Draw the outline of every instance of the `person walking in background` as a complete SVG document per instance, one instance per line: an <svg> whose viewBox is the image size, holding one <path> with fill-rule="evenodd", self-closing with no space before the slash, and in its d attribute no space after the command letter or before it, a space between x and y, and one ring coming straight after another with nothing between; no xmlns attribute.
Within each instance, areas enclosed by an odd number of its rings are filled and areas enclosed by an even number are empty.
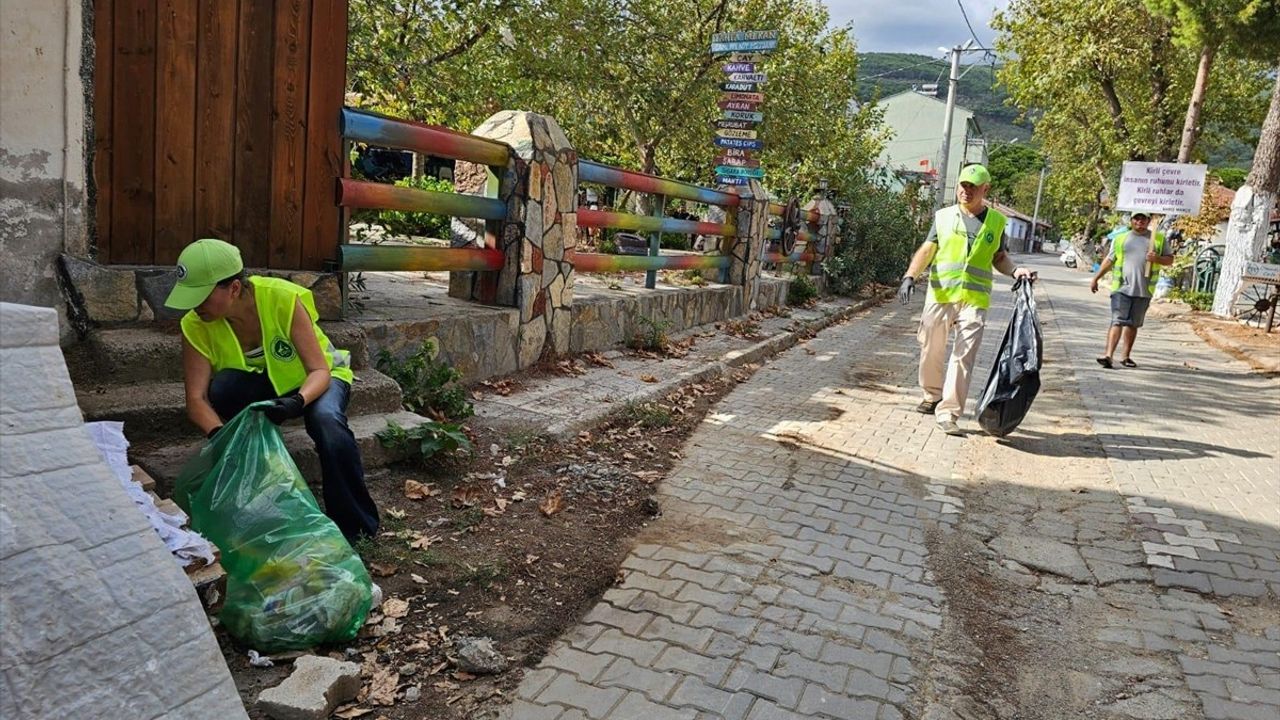
<svg viewBox="0 0 1280 720"><path fill-rule="evenodd" d="M1091 282L1090 291L1097 294L1100 279L1111 272L1111 322L1107 336L1104 354L1096 359L1103 368L1114 368L1113 356L1123 339L1124 356L1119 363L1126 367L1137 367L1131 356L1138 328L1142 327L1157 281L1156 265L1167 266L1173 263L1173 249L1163 233L1150 231L1150 216L1144 212L1135 212L1130 215L1129 229L1117 234L1112 241L1110 250Z"/></svg>
<svg viewBox="0 0 1280 720"><path fill-rule="evenodd" d="M1004 230L1007 218L984 202L992 179L984 165L967 165L960 173L957 191L958 203L938 211L925 242L917 249L902 280L898 297L903 304L909 304L918 275L930 268L929 289L918 333L921 350L918 377L924 397L915 410L923 414L933 414L940 429L951 436L962 434L956 422L962 414L987 315L995 269L1014 278L1034 277L1030 270L1015 266L1007 254ZM954 343L948 360L947 345L954 333Z"/></svg>

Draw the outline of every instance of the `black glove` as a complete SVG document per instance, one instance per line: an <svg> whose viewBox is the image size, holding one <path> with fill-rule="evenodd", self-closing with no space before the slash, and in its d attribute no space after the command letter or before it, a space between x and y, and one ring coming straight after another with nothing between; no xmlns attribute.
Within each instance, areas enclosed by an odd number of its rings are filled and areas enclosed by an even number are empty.
<svg viewBox="0 0 1280 720"><path fill-rule="evenodd" d="M206 435L207 439L211 440L221 431L223 427L222 425L218 425L210 430Z"/></svg>
<svg viewBox="0 0 1280 720"><path fill-rule="evenodd" d="M272 422L278 425L292 419L300 417L304 414L305 402L300 393L296 392L290 395L274 399L268 404L253 407L254 409L262 412Z"/></svg>
<svg viewBox="0 0 1280 720"><path fill-rule="evenodd" d="M904 277L900 286L897 296L898 300L904 305L909 304L912 295L914 291L915 281L913 277Z"/></svg>

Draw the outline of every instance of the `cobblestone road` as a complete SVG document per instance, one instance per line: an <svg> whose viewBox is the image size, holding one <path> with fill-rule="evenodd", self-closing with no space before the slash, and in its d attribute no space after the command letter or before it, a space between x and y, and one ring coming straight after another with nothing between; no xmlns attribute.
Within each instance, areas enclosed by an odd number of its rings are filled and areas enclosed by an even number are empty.
<svg viewBox="0 0 1280 720"><path fill-rule="evenodd" d="M658 492L665 515L643 532L624 564L625 576L525 677L506 716L513 718L851 718L872 720L1000 717L1273 718L1280 707L1280 639L1274 595L1280 593L1277 386L1203 345L1189 330L1171 322L1149 325L1134 356L1143 368L1104 374L1091 360L1106 323L1106 298L1089 298L1084 276L1046 266L1039 292L1046 318L1046 396L1015 438L947 437L916 413L914 325L920 308L885 305L781 355L728 395L692 436L680 464ZM999 702L979 697L975 678L992 674L1004 664L1018 689ZM1008 316L1003 292L983 344L989 362ZM990 640L1006 632L1043 633L1060 654L1014 639L998 648ZM989 605L1020 604L978 628L985 600L976 587L997 588ZM1041 688L1010 659L1065 681Z"/></svg>

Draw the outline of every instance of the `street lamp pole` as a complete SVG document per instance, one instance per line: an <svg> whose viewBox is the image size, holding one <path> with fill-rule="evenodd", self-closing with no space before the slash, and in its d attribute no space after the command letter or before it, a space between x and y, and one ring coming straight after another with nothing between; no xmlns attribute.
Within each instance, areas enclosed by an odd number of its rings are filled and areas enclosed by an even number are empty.
<svg viewBox="0 0 1280 720"><path fill-rule="evenodd" d="M1044 182L1047 169L1047 162L1042 167L1039 179L1033 215L1033 221L1031 231L1031 236L1028 249L1028 253L1034 245L1038 224L1039 212Z"/></svg>
<svg viewBox="0 0 1280 720"><path fill-rule="evenodd" d="M944 118L942 146L940 155L939 174L941 185L935 197L934 210L938 211L949 201L946 190L950 176L948 167L953 123L953 117L957 93L959 77L959 58L965 47L955 46L950 51L951 55L948 93Z"/></svg>

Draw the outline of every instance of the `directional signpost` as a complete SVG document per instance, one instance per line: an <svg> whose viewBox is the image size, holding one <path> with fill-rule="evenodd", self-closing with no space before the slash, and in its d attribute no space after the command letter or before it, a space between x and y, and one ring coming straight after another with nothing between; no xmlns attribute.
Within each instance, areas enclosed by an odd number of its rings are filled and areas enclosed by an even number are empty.
<svg viewBox="0 0 1280 720"><path fill-rule="evenodd" d="M763 178L764 172L754 154L765 146L759 138L759 127L763 120L762 106L764 101L763 86L768 79L762 63L766 56L777 47L779 32L772 30L716 33L711 37L711 53L721 58L725 81L720 84L721 96L717 105L723 113L716 122L713 143L717 149L715 168L717 183L723 185L744 185L752 178Z"/></svg>

